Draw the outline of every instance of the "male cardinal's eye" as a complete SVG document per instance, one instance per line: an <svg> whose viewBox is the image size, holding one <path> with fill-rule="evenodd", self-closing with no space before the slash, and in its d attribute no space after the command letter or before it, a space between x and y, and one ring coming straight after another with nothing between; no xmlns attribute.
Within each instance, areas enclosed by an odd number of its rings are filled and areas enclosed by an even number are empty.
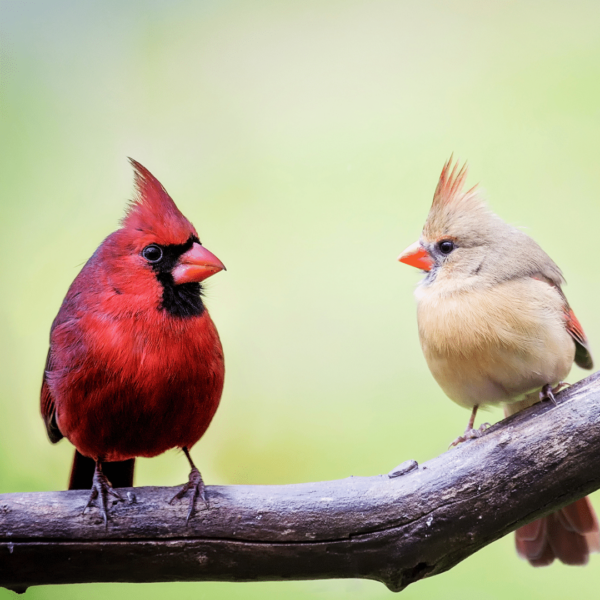
<svg viewBox="0 0 600 600"><path fill-rule="evenodd" d="M142 250L142 255L147 261L151 263L155 263L161 260L163 256L163 250L158 246L154 245L150 245Z"/></svg>
<svg viewBox="0 0 600 600"><path fill-rule="evenodd" d="M438 247L440 251L444 254L449 254L455 247L453 242L448 240L444 240L444 241L439 242Z"/></svg>

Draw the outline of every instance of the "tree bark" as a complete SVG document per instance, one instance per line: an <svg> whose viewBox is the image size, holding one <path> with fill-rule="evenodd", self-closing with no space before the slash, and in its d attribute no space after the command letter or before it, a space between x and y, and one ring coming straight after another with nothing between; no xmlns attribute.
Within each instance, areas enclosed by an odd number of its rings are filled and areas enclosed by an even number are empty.
<svg viewBox="0 0 600 600"><path fill-rule="evenodd" d="M600 488L600 372L558 394L556 405L545 401L492 427L481 438L469 441L420 466L409 460L388 475L279 486L208 486L209 510L199 502L197 511L186 527L187 500L169 506L174 488L128 488L121 490L127 501L112 501L107 529L96 507L82 514L89 493L80 491L0 494L0 585L20 592L32 585L95 582L256 581L344 578L367 578L383 582L391 591L399 591L417 580L446 571L486 545L527 523Z"/></svg>

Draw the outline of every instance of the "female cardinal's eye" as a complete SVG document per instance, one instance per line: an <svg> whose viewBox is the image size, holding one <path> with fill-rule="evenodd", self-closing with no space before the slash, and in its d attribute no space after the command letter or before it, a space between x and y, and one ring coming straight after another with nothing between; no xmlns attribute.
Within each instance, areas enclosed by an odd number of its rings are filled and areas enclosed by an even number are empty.
<svg viewBox="0 0 600 600"><path fill-rule="evenodd" d="M439 241L438 247L441 252L446 255L450 253L455 247L454 243L452 241L448 240L444 240L440 242Z"/></svg>
<svg viewBox="0 0 600 600"><path fill-rule="evenodd" d="M163 256L163 251L159 246L155 245L150 245L142 250L142 255L147 261L151 263L155 263L161 260Z"/></svg>

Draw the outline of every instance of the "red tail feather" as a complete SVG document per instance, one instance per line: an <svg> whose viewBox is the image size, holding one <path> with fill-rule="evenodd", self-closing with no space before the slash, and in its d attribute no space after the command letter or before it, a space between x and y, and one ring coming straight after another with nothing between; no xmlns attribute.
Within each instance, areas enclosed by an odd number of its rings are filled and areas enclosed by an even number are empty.
<svg viewBox="0 0 600 600"><path fill-rule="evenodd" d="M548 516L520 528L516 532L516 548L520 557L528 561L534 566L546 566L551 564L555 558L568 565L583 565L587 564L590 552L600 552L600 536L598 522L590 500L586 497Z"/></svg>

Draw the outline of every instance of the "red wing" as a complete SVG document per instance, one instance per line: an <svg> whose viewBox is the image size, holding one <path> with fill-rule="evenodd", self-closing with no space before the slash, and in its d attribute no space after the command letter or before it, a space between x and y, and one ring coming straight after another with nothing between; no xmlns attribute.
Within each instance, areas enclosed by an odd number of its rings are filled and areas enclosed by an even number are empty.
<svg viewBox="0 0 600 600"><path fill-rule="evenodd" d="M41 392L41 411L46 427L48 436L51 442L55 443L64 437L58 427L56 420L56 409L54 401L51 395L47 380L47 372L51 370L52 366L51 353L51 349L49 349L46 363L44 373Z"/></svg>

